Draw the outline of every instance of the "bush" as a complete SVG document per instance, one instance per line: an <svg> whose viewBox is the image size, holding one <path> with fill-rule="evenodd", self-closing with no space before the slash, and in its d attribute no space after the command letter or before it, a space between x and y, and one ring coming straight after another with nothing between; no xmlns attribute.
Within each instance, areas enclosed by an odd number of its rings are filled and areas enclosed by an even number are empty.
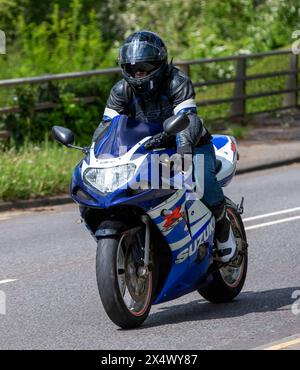
<svg viewBox="0 0 300 370"><path fill-rule="evenodd" d="M246 0L202 0L197 2L177 0L165 0L150 2L146 0L109 0L102 2L95 0L57 0L49 4L35 0L0 0L0 26L7 28L8 42L6 55L0 57L0 78L26 77L51 73L60 73L102 68L115 65L118 48L128 34L136 30L147 28L161 35L168 47L170 59L189 59L237 54L243 52L257 52L277 48L292 42L291 36L293 31L300 28L300 7L299 0L264 0L260 1ZM66 82L58 82L29 87L0 89L0 106L17 106L23 109L21 113L0 117L0 129L4 128L12 132L13 143L18 146L22 145L26 139L39 143L54 123L73 128L81 144L86 144L100 120L109 91L117 77L105 77L70 80ZM235 64L231 62L223 62L191 67L191 75L193 82L233 77L235 73ZM197 89L197 99L202 100L225 96L231 96L233 85L228 83L225 87ZM202 117L209 119L226 115L231 112L229 104L199 108ZM283 97L276 96L269 98L256 99L248 103L248 111L253 112L262 108L272 108ZM34 104L49 101L56 102L54 111L35 112L33 108ZM97 101L91 105L74 104L73 97L97 96ZM263 80L259 88L266 86L284 86L284 79ZM249 85L248 94L258 90L254 83Z"/></svg>

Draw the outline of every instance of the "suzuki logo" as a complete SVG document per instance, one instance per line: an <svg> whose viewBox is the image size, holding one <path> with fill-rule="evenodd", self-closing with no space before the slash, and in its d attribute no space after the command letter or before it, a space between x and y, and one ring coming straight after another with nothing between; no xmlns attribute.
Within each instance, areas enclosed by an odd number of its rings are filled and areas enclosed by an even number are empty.
<svg viewBox="0 0 300 370"><path fill-rule="evenodd" d="M182 211L180 206L179 206L175 208L175 209L165 216L164 217L165 221L166 221L163 226L164 230L165 231L166 231L172 228L180 222L185 215L184 211Z"/></svg>
<svg viewBox="0 0 300 370"><path fill-rule="evenodd" d="M196 253L200 245L201 245L211 236L214 231L215 227L215 220L212 216L211 220L208 225L205 229L196 240L194 243L189 246L189 248L186 248L178 254L177 258L175 262L177 264L184 262L188 257L190 257Z"/></svg>

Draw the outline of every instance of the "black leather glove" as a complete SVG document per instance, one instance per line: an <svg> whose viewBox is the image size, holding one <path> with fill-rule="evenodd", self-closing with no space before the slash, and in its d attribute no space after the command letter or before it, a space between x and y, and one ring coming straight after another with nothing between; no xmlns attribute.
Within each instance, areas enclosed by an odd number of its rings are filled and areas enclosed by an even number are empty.
<svg viewBox="0 0 300 370"><path fill-rule="evenodd" d="M169 135L168 135L164 132L163 132L153 136L147 143L146 141L145 148L148 149L153 149L161 147L164 147L164 145L167 145L169 140Z"/></svg>
<svg viewBox="0 0 300 370"><path fill-rule="evenodd" d="M177 147L177 154L179 154L180 155L181 161L179 160L175 161L174 166L174 171L177 172L184 170L188 170L186 169L192 164L193 146L190 144L185 144L187 145ZM184 155L189 155L188 157L184 157Z"/></svg>

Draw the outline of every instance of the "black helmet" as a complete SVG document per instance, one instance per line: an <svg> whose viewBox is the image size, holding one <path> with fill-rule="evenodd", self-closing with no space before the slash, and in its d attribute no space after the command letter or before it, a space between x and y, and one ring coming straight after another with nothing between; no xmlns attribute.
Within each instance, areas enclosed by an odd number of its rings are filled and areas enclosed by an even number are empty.
<svg viewBox="0 0 300 370"><path fill-rule="evenodd" d="M160 84L167 65L167 50L165 44L157 34L149 31L139 31L130 35L125 41L124 45L120 48L119 57L119 62L122 69L122 74L124 78L133 88L137 92L143 94L151 94L156 91Z"/></svg>

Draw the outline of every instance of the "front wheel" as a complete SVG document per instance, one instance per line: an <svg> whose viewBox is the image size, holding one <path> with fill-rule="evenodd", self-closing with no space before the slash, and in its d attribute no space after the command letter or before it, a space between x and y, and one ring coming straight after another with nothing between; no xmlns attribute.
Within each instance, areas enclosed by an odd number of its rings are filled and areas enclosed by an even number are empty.
<svg viewBox="0 0 300 370"><path fill-rule="evenodd" d="M102 303L107 314L113 322L121 328L128 329L137 327L143 323L147 317L151 308L153 289L153 275L151 271L145 272L140 262L140 256L141 250L136 236L126 236L125 234L119 237L100 239L98 242L96 260L96 271L98 288Z"/></svg>
<svg viewBox="0 0 300 370"><path fill-rule="evenodd" d="M246 236L242 220L240 216L237 212L234 206L233 207L228 199L227 207L227 211L236 240L238 253L236 257L226 265L220 266L212 275L212 281L206 286L198 290L198 291L204 298L213 303L225 303L234 299L241 291L246 279L248 263L248 256Z"/></svg>

